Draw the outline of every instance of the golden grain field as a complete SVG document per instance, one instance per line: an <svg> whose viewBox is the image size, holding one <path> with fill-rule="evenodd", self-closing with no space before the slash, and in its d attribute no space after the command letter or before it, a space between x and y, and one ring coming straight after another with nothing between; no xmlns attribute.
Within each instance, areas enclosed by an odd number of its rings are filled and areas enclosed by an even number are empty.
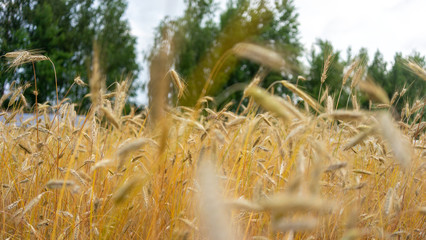
<svg viewBox="0 0 426 240"><path fill-rule="evenodd" d="M141 113L122 114L129 82L125 80L117 83L114 92L103 92L97 60L94 56L92 77L88 85L77 77L75 87L91 87L92 107L81 122L75 125L77 117L74 104L58 96L59 103L41 103L30 109L35 117L19 124L15 117L27 108L21 85L0 101L9 100L9 106L0 112L5 120L1 122L0 157L1 162L0 179L0 239L278 239L426 239L426 156L425 133L426 123L422 121L426 102L424 98L404 108L400 120L395 120L389 112L396 99L389 99L380 87L369 81L352 78L354 91L362 91L374 101L370 110L362 110L354 103L350 109L338 109L334 107L339 99L326 95L316 100L288 80L279 82L301 99L298 103L272 94L257 85L262 79L256 77L243 93L249 100L239 115L228 110L229 105L221 109L212 109L208 107L212 98L202 95L195 108L167 106L160 97L156 106ZM236 54L267 66L281 66L283 60L266 49L248 44L240 44ZM17 66L24 63L47 60L31 52L9 54L12 65ZM184 84L173 70L170 75L180 97L184 92ZM414 65L422 75L426 71Z"/></svg>

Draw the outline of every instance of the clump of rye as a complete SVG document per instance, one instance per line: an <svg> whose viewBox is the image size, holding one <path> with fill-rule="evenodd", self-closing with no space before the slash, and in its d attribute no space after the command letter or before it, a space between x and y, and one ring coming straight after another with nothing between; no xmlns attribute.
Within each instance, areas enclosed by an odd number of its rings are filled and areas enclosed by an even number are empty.
<svg viewBox="0 0 426 240"><path fill-rule="evenodd" d="M368 238L385 239L395 237L421 239L425 237L425 169L425 124L420 116L425 104L424 99L404 107L404 120L413 116L413 122L404 122L393 119L387 111L404 93L404 89L389 100L381 88L370 79L365 79L363 67L359 60L353 63L342 79L342 87L351 78L351 96L355 110L337 109L340 95L336 98L330 96L327 84L327 71L332 61L331 54L325 61L321 84L325 87L318 102L297 84L287 80L276 81L300 99L306 109L302 109L290 98L282 98L258 86L269 70L287 71L289 64L278 54L261 46L249 43L241 43L232 48L231 53L260 64L262 69L243 93L249 100L241 116L228 110L229 104L222 109L195 109L168 105L167 93L170 79L175 87L177 99L184 95L186 86L175 70L170 70L166 52L161 50L151 68L151 77L158 80L151 110L138 113L134 111L123 115L130 79L119 82L113 92L104 91L102 71L95 48L90 83L92 106L81 125L75 125L76 113L73 105L65 102L36 104L33 108L37 125L33 127L31 121L16 126L15 116L29 107L21 91L28 86L13 86L14 92L1 97L0 103L8 99L11 108L1 113L7 120L0 122L1 134L0 150L4 166L0 172L2 208L0 238L49 238L54 239L85 238L203 239L206 235L211 239L348 239ZM383 103L389 106L377 111L358 110L356 95L360 90L378 105ZM8 53L14 68L16 64L48 59L33 52ZM424 69L408 61L407 66L422 77ZM87 87L82 78L76 77L74 87ZM215 99L204 95L199 101L200 106ZM61 113L52 120L48 113Z"/></svg>

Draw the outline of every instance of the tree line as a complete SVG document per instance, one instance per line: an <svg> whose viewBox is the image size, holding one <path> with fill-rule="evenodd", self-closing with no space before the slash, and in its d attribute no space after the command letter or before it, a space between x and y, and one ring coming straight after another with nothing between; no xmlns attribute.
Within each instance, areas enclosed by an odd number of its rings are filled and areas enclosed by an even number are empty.
<svg viewBox="0 0 426 240"><path fill-rule="evenodd" d="M248 42L258 44L273 50L281 54L289 65L287 71L283 72L266 70L267 74L261 83L262 88L269 88L275 81L285 79L297 84L316 99L320 100L325 91L336 99L339 99L339 108L352 107L352 100L356 99L362 107L369 107L369 103L366 97L352 90L351 79L355 77L369 78L374 80L378 85L382 86L391 99L395 92L403 93L395 103L400 111L403 105L424 97L426 93L426 87L424 82L407 68L404 63L408 60L412 60L424 68L426 64L424 56L416 52L408 56L404 56L400 53L395 53L394 60L390 63L385 61L381 52L377 50L371 58L365 47L355 54L350 47L346 50L346 58L342 57L342 52L335 49L329 41L320 39L309 49L304 49L300 41L298 16L294 1L288 0L269 1L229 0L224 11L218 13L218 3L213 0L185 0L186 8L183 16L173 19L166 17L156 28L154 46L146 56L149 63L161 49L161 43L166 39L172 42L172 53L168 56L173 60L167 63L178 72L186 82L188 86L188 90L185 96L179 100L182 105L194 105L212 72L215 72L212 86L208 88L207 95L216 97L218 106L222 106L230 101L238 102L242 98L244 85L250 83L256 74L263 70L259 64L229 56L223 58L231 48L240 42ZM273 88L275 94L280 95L289 94L286 89L278 84L274 84ZM173 88L169 88L172 94L171 101L177 101ZM215 19L219 14L219 22ZM218 66L221 70L216 73ZM326 65L327 71L323 73ZM303 62L305 56L307 61Z"/></svg>
<svg viewBox="0 0 426 240"><path fill-rule="evenodd" d="M395 91L404 93L395 103L399 109L406 103L412 104L416 99L424 97L426 92L425 84L403 64L408 58L424 68L426 64L424 56L417 52L405 57L400 53L396 53L392 62L386 62L378 49L371 57L365 48L354 54L349 47L343 59L342 52L334 48L329 41L319 39L309 50L301 45L297 10L293 0L260 1L244 0L229 0L224 11L220 12L216 0L185 0L185 10L182 16L175 18L166 17L159 24L155 31L155 36L152 48L144 53L146 62L152 66L165 41L170 42L166 61L161 62L164 69L175 69L186 83L187 90L183 97L178 100L177 93L170 84L168 97L170 102L178 102L183 105L193 106L207 84L211 84L205 94L215 98L217 107L221 107L230 101L239 102L243 95L243 88L257 75L264 76L260 86L264 88L272 87L275 95L289 94L284 87L273 82L284 79L294 83L320 101L325 92L337 99L339 107L353 107L352 99L357 99L362 107L368 107L369 103L366 97L352 90L351 79L358 76L368 77L384 88L391 99ZM136 61L136 38L130 34L129 23L123 18L127 5L125 0L102 0L97 5L95 0L14 0L0 2L0 55L19 49L41 49L55 63L58 80L59 94L80 103L83 109L88 106L88 101L81 100L88 93L87 88L71 87L76 76L87 82L90 76L91 59L93 54L93 41L99 42L101 52L101 63L106 79L107 87L113 87L113 83L129 73L136 77L140 69ZM260 45L279 53L287 64L285 71L277 71L247 60L239 59L228 52L239 42L247 42ZM46 62L40 62L35 65L40 93L38 102L55 99L55 89L54 78L50 64ZM29 82L34 71L30 65L23 66L17 70L9 70L3 57L0 67L0 93L4 94L13 81L20 83ZM155 80L142 85L134 84L129 93L134 96L135 89L147 86L150 100L155 92ZM33 85L24 94L30 99L30 105L34 103Z"/></svg>

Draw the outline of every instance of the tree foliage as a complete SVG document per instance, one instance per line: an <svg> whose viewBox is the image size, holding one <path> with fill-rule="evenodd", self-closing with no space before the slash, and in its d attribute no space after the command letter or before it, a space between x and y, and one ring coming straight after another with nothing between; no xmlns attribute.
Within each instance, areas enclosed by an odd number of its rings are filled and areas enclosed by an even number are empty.
<svg viewBox="0 0 426 240"><path fill-rule="evenodd" d="M341 59L340 55L341 55L340 51L334 49L332 45L329 41L317 40L316 44L311 50L308 58L309 70L307 77L307 81L300 84L305 87L309 93L311 93L316 100L320 95L320 89L325 90L327 86L329 90L329 95L333 96L334 94L337 97L338 92L342 85L343 71L344 65ZM326 72L326 78L324 78L323 74L327 59L329 59L328 68ZM321 86L321 80L323 77L323 86Z"/></svg>
<svg viewBox="0 0 426 240"><path fill-rule="evenodd" d="M356 68L347 76L348 80L343 87L339 103L339 108L352 107L348 104L352 102L352 95L355 95L359 105L365 108L369 107L369 100L365 95L359 92L352 82L356 77L356 71L360 70L359 80L371 79L384 89L388 94L390 100L395 92L401 93L405 88L403 96L398 95L398 99L394 104L398 113L407 103L411 104L415 101L426 96L426 85L423 80L409 69L406 65L407 60L413 61L423 68L426 66L425 57L416 52L408 56L404 56L400 53L396 53L394 57L394 61L390 63L385 61L382 53L378 49L374 54L373 58L369 61L369 55L367 49L363 48L353 57L350 47L347 52L347 59L342 59L340 51L334 49L330 42L323 40L318 40L315 45L311 50L308 59L308 68L307 81L300 84L303 87L316 98L320 98L321 78L323 76L325 61L330 54L333 56L326 74L327 76L322 87L322 93L328 87L328 94L336 99L339 98L339 89L341 89L343 79L355 61L359 62L358 68Z"/></svg>
<svg viewBox="0 0 426 240"><path fill-rule="evenodd" d="M413 60L421 66L425 67L425 58L417 53L405 58L400 54L396 54L393 63L387 63L380 52L376 52L370 62L368 50L363 47L357 54L353 55L350 47L347 51L346 58L343 60L341 51L333 48L332 44L325 40L318 40L307 54L307 60L308 66L303 66L300 62L300 58L303 53L303 49L299 41L297 14L293 1L258 1L242 0L228 1L225 11L217 15L217 4L212 0L186 0L186 9L183 16L175 19L165 18L158 27L155 33L155 40L153 49L147 54L147 60L151 63L153 58L159 51L162 42L170 40L173 46L169 52L170 61L167 67L175 68L187 82L188 88L187 96L180 100L180 104L187 105L194 105L200 96L207 95L215 97L217 104L225 104L230 101L239 101L242 96L242 91L260 69L259 65L248 60L238 59L228 52L239 42L249 42L265 46L281 54L292 66L291 70L283 73L271 71L261 83L262 87L267 88L278 80L284 79L297 82L298 86L320 101L325 91L338 103L338 108L349 108L354 106L369 107L369 102L367 96L359 92L355 83L368 77L383 87L391 98L395 91L407 90L402 101L399 102L397 107L399 111L403 104L425 96L425 84L403 64L406 58ZM282 95L287 92L281 85L274 84L274 94ZM296 81L298 74L306 76L306 81ZM172 100L177 100L172 88L170 88ZM358 103L351 103L354 99Z"/></svg>
<svg viewBox="0 0 426 240"><path fill-rule="evenodd" d="M416 52L404 58L401 53L396 53L394 57L394 61L392 66L390 70L387 74L387 84L383 86L385 86L385 90L391 95L393 91L400 91L404 88L408 89L407 90L406 95L406 99L410 102L416 99L418 99L426 96L426 85L424 81L422 81L420 77L415 74L404 64L407 59L416 62L420 66L424 68L426 67L425 57L420 55L421 54Z"/></svg>
<svg viewBox="0 0 426 240"><path fill-rule="evenodd" d="M220 15L220 21L215 23L214 19L217 8L214 0L187 0L185 13L182 17L175 19L164 19L157 29L154 46L147 58L149 62L158 51L158 47L164 39L164 34L166 27L174 45L173 66L183 77L186 81L188 86L188 93L180 102L185 105L193 105L201 95L203 89L207 86L207 95L216 97L220 95L224 100L237 99L241 97L241 91L232 91L232 89L242 90L238 85L249 83L259 69L259 65L246 60L239 60L234 55L229 55L230 49L240 42L250 42L265 46L283 54L289 62L295 66L292 71L284 73L274 72L268 75L261 85L265 86L270 85L273 81L297 76L299 59L302 51L302 47L299 41L297 15L292 1L253 1L247 0L229 1L225 10ZM277 94L283 93L283 89L276 87ZM205 85L210 77L212 81Z"/></svg>
<svg viewBox="0 0 426 240"><path fill-rule="evenodd" d="M136 75L140 69L136 63L135 38L130 35L130 30L127 20L123 19L123 15L127 6L124 0L108 0L96 5L94 0L13 0L0 3L0 21L2 25L0 32L0 43L1 55L20 49L39 49L54 62L58 76L58 87L59 95L63 98L68 97L75 101L81 100L86 93L87 89L74 87L70 88L75 77L79 76L87 83L90 73L92 49L95 40L101 46L101 52L102 65L107 81L107 86L120 79L124 74L128 73ZM40 62L35 65L39 92L39 102L55 99L55 90L54 73L49 62ZM13 80L20 83L33 81L32 65L24 65L17 71L8 71L4 60L2 58L0 82L0 92L4 93ZM27 96L30 100L30 104L34 103L33 87L27 91Z"/></svg>

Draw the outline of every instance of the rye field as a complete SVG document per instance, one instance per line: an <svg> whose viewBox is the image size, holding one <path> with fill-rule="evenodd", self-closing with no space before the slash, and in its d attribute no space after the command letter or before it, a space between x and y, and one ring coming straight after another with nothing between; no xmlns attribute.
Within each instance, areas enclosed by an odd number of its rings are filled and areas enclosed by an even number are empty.
<svg viewBox="0 0 426 240"><path fill-rule="evenodd" d="M240 115L230 110L231 103L219 109L212 107L213 97L201 95L193 108L169 104L165 88L173 83L177 97L185 94L185 83L174 70L165 72L167 84L158 82L159 92L145 111L123 113L130 81L126 78L116 83L112 91L103 91L99 64L96 55L93 59L91 79L87 84L77 77L73 87L90 88L91 109L82 118L78 118L75 105L62 96L50 102L28 106L22 90L35 82L29 79L26 85L14 85L10 93L1 97L1 102L8 100L8 104L1 110L0 168L0 239L275 239L426 239L426 142L424 115L426 98L408 104L395 116L394 105L403 98L404 91L396 92L391 99L375 82L365 78L356 62L348 69L342 82L351 81L349 92L362 92L371 100L369 109L361 109L355 96L346 109L336 109L340 96L329 96L326 90L319 99L314 99L294 82L284 80L276 82L292 92L289 96L278 96L268 89L259 88L263 76L258 74L244 90L245 101L239 103ZM277 54L260 46L242 43L236 48L234 54L273 69L284 62ZM22 51L5 54L13 67L50 59L33 52ZM426 71L411 61L406 65L426 80ZM33 112L33 118L18 123L16 116L24 112ZM324 89L327 83L327 61L324 65Z"/></svg>

